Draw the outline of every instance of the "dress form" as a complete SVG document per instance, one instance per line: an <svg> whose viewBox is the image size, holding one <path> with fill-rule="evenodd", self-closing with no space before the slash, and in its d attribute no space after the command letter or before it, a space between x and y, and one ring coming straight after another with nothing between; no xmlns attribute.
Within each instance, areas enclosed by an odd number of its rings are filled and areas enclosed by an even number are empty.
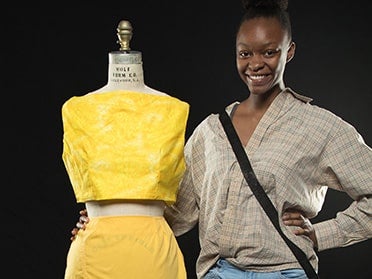
<svg viewBox="0 0 372 279"><path fill-rule="evenodd" d="M183 256L173 233L163 215L166 203L174 204L179 183L185 170L184 148L185 134L189 106L186 102L146 86L143 77L141 52L129 50L129 41L132 35L132 28L128 21L121 21L117 30L121 46L120 51L109 52L108 83L97 90L81 96L73 96L64 103L62 108L63 132L63 159L78 203L84 203L90 220L85 232L79 233L68 251L65 278L118 278L129 277L134 278L187 279Z"/></svg>
<svg viewBox="0 0 372 279"><path fill-rule="evenodd" d="M117 29L118 42L121 48L117 51L113 51L109 53L108 78L107 84L103 87L90 93L101 93L121 90L122 91L133 91L141 93L145 93L161 95L167 95L167 94L149 87L145 84L144 79L142 56L142 52L131 50L131 49L129 44L133 34L133 29L130 22L125 20L119 22Z"/></svg>

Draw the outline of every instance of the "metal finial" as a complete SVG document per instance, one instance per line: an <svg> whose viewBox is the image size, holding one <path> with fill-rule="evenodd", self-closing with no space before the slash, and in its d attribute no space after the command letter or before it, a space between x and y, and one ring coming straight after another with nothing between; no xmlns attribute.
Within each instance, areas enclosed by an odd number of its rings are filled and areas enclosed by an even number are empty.
<svg viewBox="0 0 372 279"><path fill-rule="evenodd" d="M123 20L119 22L117 30L117 35L119 39L119 41L117 41L120 45L120 50L123 51L129 51L131 50L129 44L133 34L132 31L133 29L130 22L125 20Z"/></svg>

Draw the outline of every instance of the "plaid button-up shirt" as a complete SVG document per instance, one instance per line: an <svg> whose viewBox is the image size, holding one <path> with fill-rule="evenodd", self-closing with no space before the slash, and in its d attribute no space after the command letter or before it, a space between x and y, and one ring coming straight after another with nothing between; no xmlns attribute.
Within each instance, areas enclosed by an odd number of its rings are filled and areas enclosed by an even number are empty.
<svg viewBox="0 0 372 279"><path fill-rule="evenodd" d="M297 94L287 87L275 99L262 118L245 148L257 178L276 207L280 216L289 208L301 209L310 218L315 217L322 208L328 187L337 190L346 192L354 201L346 210L338 214L336 218L314 224L320 250L350 245L372 237L372 210L370 197L372 196L372 149L366 145L361 136L351 125L332 113L310 103L311 99ZM221 256L241 269L256 271L270 271L301 267L295 257L275 229L252 193L244 178L234 153L226 136L217 114L212 114L200 123L186 143L185 152L187 169L179 189L176 204L166 209L166 218L177 236L191 230L198 222L199 226L199 240L201 249L196 268L198 278L205 274ZM318 259L309 238L292 234L293 227L288 227L281 224L282 231L307 254L313 266L318 269ZM225 108L230 114L237 101Z"/></svg>

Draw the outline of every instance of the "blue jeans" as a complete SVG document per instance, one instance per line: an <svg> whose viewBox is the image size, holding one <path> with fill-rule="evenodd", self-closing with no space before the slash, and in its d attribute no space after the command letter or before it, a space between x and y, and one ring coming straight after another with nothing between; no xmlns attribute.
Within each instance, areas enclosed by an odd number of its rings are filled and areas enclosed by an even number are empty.
<svg viewBox="0 0 372 279"><path fill-rule="evenodd" d="M248 271L242 270L232 265L224 259L219 259L217 262L208 272L202 279L233 279L231 278L238 279L286 279L290 278L295 279L308 279L303 269L289 269L280 271L272 272L258 272Z"/></svg>

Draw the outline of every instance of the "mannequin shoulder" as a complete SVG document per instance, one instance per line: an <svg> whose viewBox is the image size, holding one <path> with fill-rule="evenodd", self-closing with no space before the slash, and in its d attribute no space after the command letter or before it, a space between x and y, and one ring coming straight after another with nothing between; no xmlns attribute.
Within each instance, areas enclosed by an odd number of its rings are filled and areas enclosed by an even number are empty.
<svg viewBox="0 0 372 279"><path fill-rule="evenodd" d="M105 86L103 87L98 89L91 92L89 92L85 95L90 95L100 93L106 93L116 91L131 91L143 93L158 95L168 96L170 95L166 93L152 88L148 86L134 87L119 87Z"/></svg>
<svg viewBox="0 0 372 279"><path fill-rule="evenodd" d="M166 93L152 88L147 86L146 85L143 89L144 94L145 93L157 95L162 95L166 96L170 95Z"/></svg>

